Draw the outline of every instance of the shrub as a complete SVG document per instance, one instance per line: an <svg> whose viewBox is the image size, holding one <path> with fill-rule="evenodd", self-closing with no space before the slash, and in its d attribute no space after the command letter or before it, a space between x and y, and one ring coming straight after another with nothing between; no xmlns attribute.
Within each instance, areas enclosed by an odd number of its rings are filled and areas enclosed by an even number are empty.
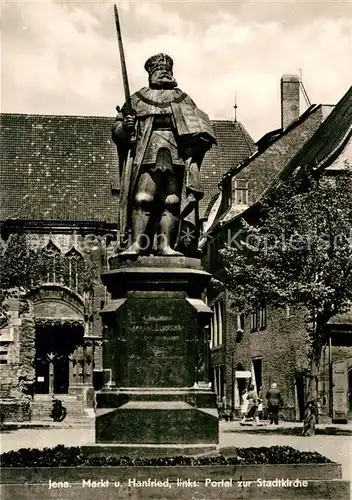
<svg viewBox="0 0 352 500"><path fill-rule="evenodd" d="M283 446L240 448L236 449L236 456L231 457L217 456L192 457L180 456L161 458L137 458L106 456L86 456L81 447L67 447L59 445L54 448L34 449L22 449L5 453L0 456L1 467L61 467L66 466L81 467L132 466L189 466L212 465L242 465L265 464L307 464L328 463L332 461L316 452L302 452L288 446Z"/></svg>

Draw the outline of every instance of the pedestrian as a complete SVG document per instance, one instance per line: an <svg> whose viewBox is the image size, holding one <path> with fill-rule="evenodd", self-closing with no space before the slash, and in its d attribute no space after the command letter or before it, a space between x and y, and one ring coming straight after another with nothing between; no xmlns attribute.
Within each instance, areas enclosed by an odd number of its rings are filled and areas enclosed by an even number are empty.
<svg viewBox="0 0 352 500"><path fill-rule="evenodd" d="M258 425L259 421L258 412L258 408L259 402L257 393L253 384L249 385L249 390L247 395L248 405L247 418L253 418L253 419Z"/></svg>
<svg viewBox="0 0 352 500"><path fill-rule="evenodd" d="M248 401L247 397L248 393L247 389L245 389L242 394L242 401L241 410L241 414L242 420L241 418L241 423L243 423L245 422L248 409Z"/></svg>
<svg viewBox="0 0 352 500"><path fill-rule="evenodd" d="M278 416L280 408L283 406L283 401L279 390L276 383L273 383L271 387L267 392L266 396L268 408L268 415L270 420L270 424L274 423L278 426Z"/></svg>
<svg viewBox="0 0 352 500"><path fill-rule="evenodd" d="M217 403L218 417L220 421L223 417L223 400L219 395L217 399Z"/></svg>
<svg viewBox="0 0 352 500"><path fill-rule="evenodd" d="M262 387L259 388L258 397L258 416L259 420L263 420L263 394Z"/></svg>

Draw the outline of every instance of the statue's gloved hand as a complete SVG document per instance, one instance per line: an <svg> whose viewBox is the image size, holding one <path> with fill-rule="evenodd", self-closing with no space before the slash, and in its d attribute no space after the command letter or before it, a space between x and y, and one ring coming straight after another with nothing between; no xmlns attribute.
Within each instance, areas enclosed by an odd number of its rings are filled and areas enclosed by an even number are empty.
<svg viewBox="0 0 352 500"><path fill-rule="evenodd" d="M135 128L136 120L135 116L130 115L126 115L123 120L123 127L127 133L132 134L135 132Z"/></svg>

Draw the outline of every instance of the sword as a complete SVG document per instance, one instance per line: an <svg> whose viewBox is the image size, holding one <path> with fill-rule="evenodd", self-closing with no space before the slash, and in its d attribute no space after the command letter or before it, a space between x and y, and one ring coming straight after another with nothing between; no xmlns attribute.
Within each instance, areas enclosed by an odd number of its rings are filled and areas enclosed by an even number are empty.
<svg viewBox="0 0 352 500"><path fill-rule="evenodd" d="M125 239L129 237L125 232L127 228L129 197L132 172L136 143L135 130L130 138L129 147L121 177L121 189L118 230L120 242L123 248L126 244ZM114 6L115 23L117 35L119 50L122 74L123 85L125 98L125 104L122 109L122 111L124 118L130 116L134 117L136 113L131 104L131 99L124 51L118 11L115 3ZM121 110L117 107L117 111Z"/></svg>
<svg viewBox="0 0 352 500"><path fill-rule="evenodd" d="M127 73L125 57L123 44L122 40L120 24L118 12L116 4L114 4L114 8L115 22L118 42L120 57L123 84L124 90L125 99L124 116L134 116L135 112L131 105L131 97L129 87L128 77Z"/></svg>

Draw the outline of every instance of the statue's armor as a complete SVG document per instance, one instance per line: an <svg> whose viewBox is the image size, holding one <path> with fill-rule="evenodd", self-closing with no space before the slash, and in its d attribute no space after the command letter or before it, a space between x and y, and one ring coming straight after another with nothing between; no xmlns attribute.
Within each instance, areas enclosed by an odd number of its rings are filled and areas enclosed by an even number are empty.
<svg viewBox="0 0 352 500"><path fill-rule="evenodd" d="M173 130L172 119L172 115L156 115L154 119L152 131L143 160L143 165L156 165L158 151L162 148L167 149L170 153L171 161L172 165L179 166L184 165L184 161L179 157L178 148L175 138L175 134ZM164 170L172 168L162 164L158 164L157 168Z"/></svg>

